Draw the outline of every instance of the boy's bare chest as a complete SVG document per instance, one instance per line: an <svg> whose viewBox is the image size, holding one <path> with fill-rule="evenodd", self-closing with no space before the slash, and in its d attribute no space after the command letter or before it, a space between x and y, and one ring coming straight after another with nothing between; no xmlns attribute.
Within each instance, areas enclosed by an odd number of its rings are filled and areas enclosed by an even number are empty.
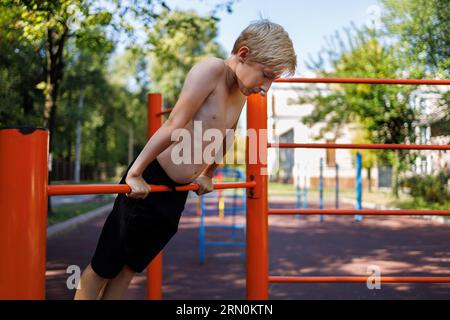
<svg viewBox="0 0 450 320"><path fill-rule="evenodd" d="M231 95L221 88L220 88L213 91L209 97L205 100L195 116L193 120L198 121L202 121L202 128L216 128L220 130L231 129L235 123L239 118L242 109L245 102L245 96L239 95L237 94Z"/></svg>

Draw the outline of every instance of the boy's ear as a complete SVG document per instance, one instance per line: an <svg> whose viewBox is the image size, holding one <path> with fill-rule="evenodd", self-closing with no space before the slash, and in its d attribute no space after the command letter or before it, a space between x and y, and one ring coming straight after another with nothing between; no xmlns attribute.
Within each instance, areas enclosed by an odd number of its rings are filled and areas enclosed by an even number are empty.
<svg viewBox="0 0 450 320"><path fill-rule="evenodd" d="M238 51L238 56L240 61L243 62L247 59L249 52L250 54L250 49L246 46L242 46Z"/></svg>

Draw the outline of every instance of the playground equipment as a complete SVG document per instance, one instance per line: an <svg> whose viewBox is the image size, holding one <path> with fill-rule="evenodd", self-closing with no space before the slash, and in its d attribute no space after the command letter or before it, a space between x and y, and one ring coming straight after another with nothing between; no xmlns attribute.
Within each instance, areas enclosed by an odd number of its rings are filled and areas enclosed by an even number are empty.
<svg viewBox="0 0 450 320"><path fill-rule="evenodd" d="M0 299L45 299L45 264L47 199L49 195L70 194L126 193L132 192L127 185L48 185L48 153L49 133L46 129L24 128L1 128L0 133L0 261ZM253 148L247 148L247 159L251 158L255 160L246 164L246 182L215 184L214 189L247 188L246 273L247 299L268 299L268 283L310 283L367 282L367 277L294 277L268 276L268 215L321 214L321 210L307 209L272 209L268 208L267 148L326 148L450 150L450 145L380 144L301 144L287 143L273 144L267 141L267 135L256 135ZM312 79L292 78L276 80L277 82L358 83L450 85L450 80L382 79ZM260 110L267 110L267 98L259 95L252 95L247 98L247 130L267 129L267 113ZM450 215L450 210L350 210L335 209L327 210L327 214L338 215ZM161 261L160 256L153 260L148 269L148 297L152 299L161 299ZM149 135L153 134L161 124L161 118L156 117L169 111L161 111L161 94L149 94ZM450 283L450 276L435 277L381 277L381 282L394 283L418 282L427 283ZM199 186L195 184L177 187L176 191L187 190L198 190ZM166 186L152 186L152 192L164 192L170 189ZM256 148L258 157L248 151Z"/></svg>
<svg viewBox="0 0 450 320"><path fill-rule="evenodd" d="M245 241L237 241L237 230L243 230L245 238L245 223L238 224L236 220L239 215L245 218L246 206L245 207L246 194L238 189L233 189L231 194L226 194L220 190L206 194L200 196L200 204L199 251L199 260L202 265L205 261L205 247L210 246L236 246L245 248ZM234 168L216 168L215 175L218 179L218 181L231 180L235 182L241 181L245 178L242 170ZM231 241L206 241L206 229L227 229L231 230ZM231 222L226 224L205 224L205 217L209 214L218 214L220 218L231 216Z"/></svg>
<svg viewBox="0 0 450 320"><path fill-rule="evenodd" d="M48 185L49 133L47 129L30 127L2 127L0 131L0 170L0 213L0 299L45 299L46 228L48 196L63 195L121 193L128 193L132 191L126 184ZM162 299L162 251L153 260L147 269L147 299ZM148 94L148 138L157 131L161 124L161 116L169 112L170 110L162 111L162 96L158 94ZM214 185L214 190L238 188L248 188L254 186L255 182L221 183ZM151 185L152 192L165 192L170 191L169 187L160 185ZM199 186L194 184L177 187L176 191L198 190Z"/></svg>
<svg viewBox="0 0 450 320"><path fill-rule="evenodd" d="M362 154L359 152L357 152L356 157L357 170L356 183L356 209L361 211L362 207L362 158ZM362 215L357 214L356 216L355 214L355 221L359 222L363 219Z"/></svg>
<svg viewBox="0 0 450 320"><path fill-rule="evenodd" d="M247 299L268 299L268 283L333 283L366 282L368 277L292 277L270 276L268 272L267 232L257 232L268 228L267 220L263 217L256 217L247 215L247 252L248 256L247 269L254 271L247 275ZM266 144L270 148L324 148L373 149L393 149L450 150L450 145L423 145L381 144L320 144L270 143ZM276 80L276 82L321 83L344 83L411 84L450 85L450 80L387 79L380 79L330 78L326 79L322 78L310 79L298 78ZM257 186L252 190L261 191L259 199L248 198L248 210L254 206L261 210L267 209L267 214L277 215L294 214L322 214L321 209L273 209L267 208L267 179L260 175L256 177ZM264 97L256 96L249 96L247 107L247 129L252 128L267 129L267 114L257 110L267 110L267 101ZM350 210L335 209L327 210L327 214L340 215L366 214L375 215L434 215L440 215L450 212L450 210ZM450 277L381 277L380 281L387 283L404 283L408 282L445 283L450 282ZM259 165L264 166L265 158ZM248 165L246 169L254 169Z"/></svg>
<svg viewBox="0 0 450 320"><path fill-rule="evenodd" d="M362 210L362 157L361 153L357 152L356 163L356 204L355 206L357 210ZM323 174L324 167L323 162L323 158L320 158L319 183L319 209L324 209L323 195L324 191ZM335 170L335 209L339 209L339 164L337 163L333 166L332 166ZM301 203L300 197L301 189L299 183L297 183L296 190L296 208L301 208ZM303 202L303 208L306 209L307 207L307 189L306 176L304 176L305 181L303 184L303 193L304 197ZM362 215L356 214L355 217L355 221L362 221ZM324 222L324 216L322 213L320 216L320 222ZM300 217L300 215L296 215L296 217ZM299 181L300 177L296 180Z"/></svg>

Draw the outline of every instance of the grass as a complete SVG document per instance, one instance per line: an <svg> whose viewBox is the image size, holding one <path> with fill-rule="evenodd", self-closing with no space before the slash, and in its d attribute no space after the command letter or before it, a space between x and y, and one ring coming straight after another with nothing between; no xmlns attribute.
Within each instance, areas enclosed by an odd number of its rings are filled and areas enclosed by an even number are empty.
<svg viewBox="0 0 450 320"><path fill-rule="evenodd" d="M66 204L52 207L53 213L48 216L47 223L47 227L85 213L100 207L112 201L114 195L99 195L92 199L85 201L81 203L70 204Z"/></svg>
<svg viewBox="0 0 450 320"><path fill-rule="evenodd" d="M389 207L395 207L403 209L416 209L445 210L450 210L450 200L441 204L435 203L428 203L421 198L415 199L408 194L400 191L399 199L395 198L391 191L382 191L374 189L370 192L366 189L363 190L362 201L384 206ZM292 184L288 184L269 182L269 196L290 196L294 199L296 196L296 189ZM339 191L339 195L340 199L345 198L352 199L356 199L356 194L355 189L351 188L344 189L342 187ZM333 202L335 198L335 188L324 188L323 193L324 201L328 201ZM317 189L308 189L307 198L309 200L313 199L318 201L319 197L319 190ZM301 197L303 197L303 193L301 193Z"/></svg>
<svg viewBox="0 0 450 320"><path fill-rule="evenodd" d="M402 208L403 209L420 209L439 210L449 210L450 208L450 201L447 201L443 203L428 203L424 200L421 198L415 198L417 199L413 199L406 201L398 203L398 207Z"/></svg>
<svg viewBox="0 0 450 320"><path fill-rule="evenodd" d="M399 202L395 205L401 209L410 209L419 210L423 209L430 210L450 210L450 201L446 201L443 203L429 203L424 200L421 198L414 198L407 201ZM446 219L450 219L450 216L442 216Z"/></svg>
<svg viewBox="0 0 450 320"><path fill-rule="evenodd" d="M120 177L116 178L112 178L104 180L80 180L80 183L76 183L79 184L105 184L118 183L118 181L122 178ZM72 180L60 180L56 181L50 181L50 184L54 185L69 184L74 184L74 181Z"/></svg>

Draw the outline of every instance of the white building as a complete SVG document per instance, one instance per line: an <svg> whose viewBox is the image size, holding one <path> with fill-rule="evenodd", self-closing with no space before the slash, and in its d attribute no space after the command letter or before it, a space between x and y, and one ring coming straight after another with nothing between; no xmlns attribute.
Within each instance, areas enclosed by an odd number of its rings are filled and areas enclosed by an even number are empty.
<svg viewBox="0 0 450 320"><path fill-rule="evenodd" d="M446 109L439 100L443 99L441 93L448 89L444 86L432 88L423 86L414 92L411 98L411 103L420 114L419 118L416 125L416 134L418 138L416 143L421 144L437 144L441 145L450 144L450 121ZM430 150L425 150L420 152L421 156L417 158L412 172L419 174L429 174L443 169L450 166L450 152L446 151ZM442 131L438 126L438 124L448 127Z"/></svg>
<svg viewBox="0 0 450 320"><path fill-rule="evenodd" d="M317 86L326 93L328 84L274 83L268 95L268 129L269 141L295 143L351 143L357 132L355 125L344 125L339 138L329 131L322 140L314 140L325 123L318 123L310 128L302 123L302 118L310 114L315 106L308 104L297 104L298 97L315 91L312 86ZM279 179L284 182L298 184L302 187L306 184L307 187L317 188L319 183L321 157L324 165L323 173L325 187L335 186L336 164L339 164L339 183L341 188L355 188L356 170L356 160L350 149L284 149L270 148L268 156L268 167L272 181L276 178L275 174L279 167ZM410 102L415 108L419 108L422 115L417 124L417 132L418 140L414 143L425 144L450 144L450 136L440 136L432 137L432 121L439 118L438 114L443 112L437 108L437 100L441 95L434 93L430 93L430 88L421 87L413 94ZM445 151L421 151L421 157L417 158L416 166L412 169L417 173L430 173L450 165L450 153ZM375 168L371 168L371 179L372 187L390 187L390 168ZM368 186L367 171L362 169L363 187Z"/></svg>
<svg viewBox="0 0 450 320"><path fill-rule="evenodd" d="M270 148L268 156L268 170L272 173L271 180L275 178L274 174L279 166L280 180L289 183L299 184L302 188L306 183L307 187L318 188L319 182L321 157L323 162L324 187L331 187L335 186L336 164L338 164L339 186L345 188L355 188L356 170L356 159L352 159L352 153L350 149L306 149L302 148L290 149L282 149ZM269 141L277 141L281 143L352 143L356 128L351 125L345 125L342 129L340 137L336 137L333 133L326 133L324 139L320 140L313 139L319 134L320 129L326 126L324 122L318 123L310 128L302 122L302 118L310 114L315 106L308 104L296 104L299 95L304 95L313 92L312 88L313 84L285 83L274 83L268 95L268 123ZM372 169L372 186L377 185L377 169ZM327 91L327 84L314 84L322 90ZM363 170L363 185L367 185L366 177L367 173Z"/></svg>

